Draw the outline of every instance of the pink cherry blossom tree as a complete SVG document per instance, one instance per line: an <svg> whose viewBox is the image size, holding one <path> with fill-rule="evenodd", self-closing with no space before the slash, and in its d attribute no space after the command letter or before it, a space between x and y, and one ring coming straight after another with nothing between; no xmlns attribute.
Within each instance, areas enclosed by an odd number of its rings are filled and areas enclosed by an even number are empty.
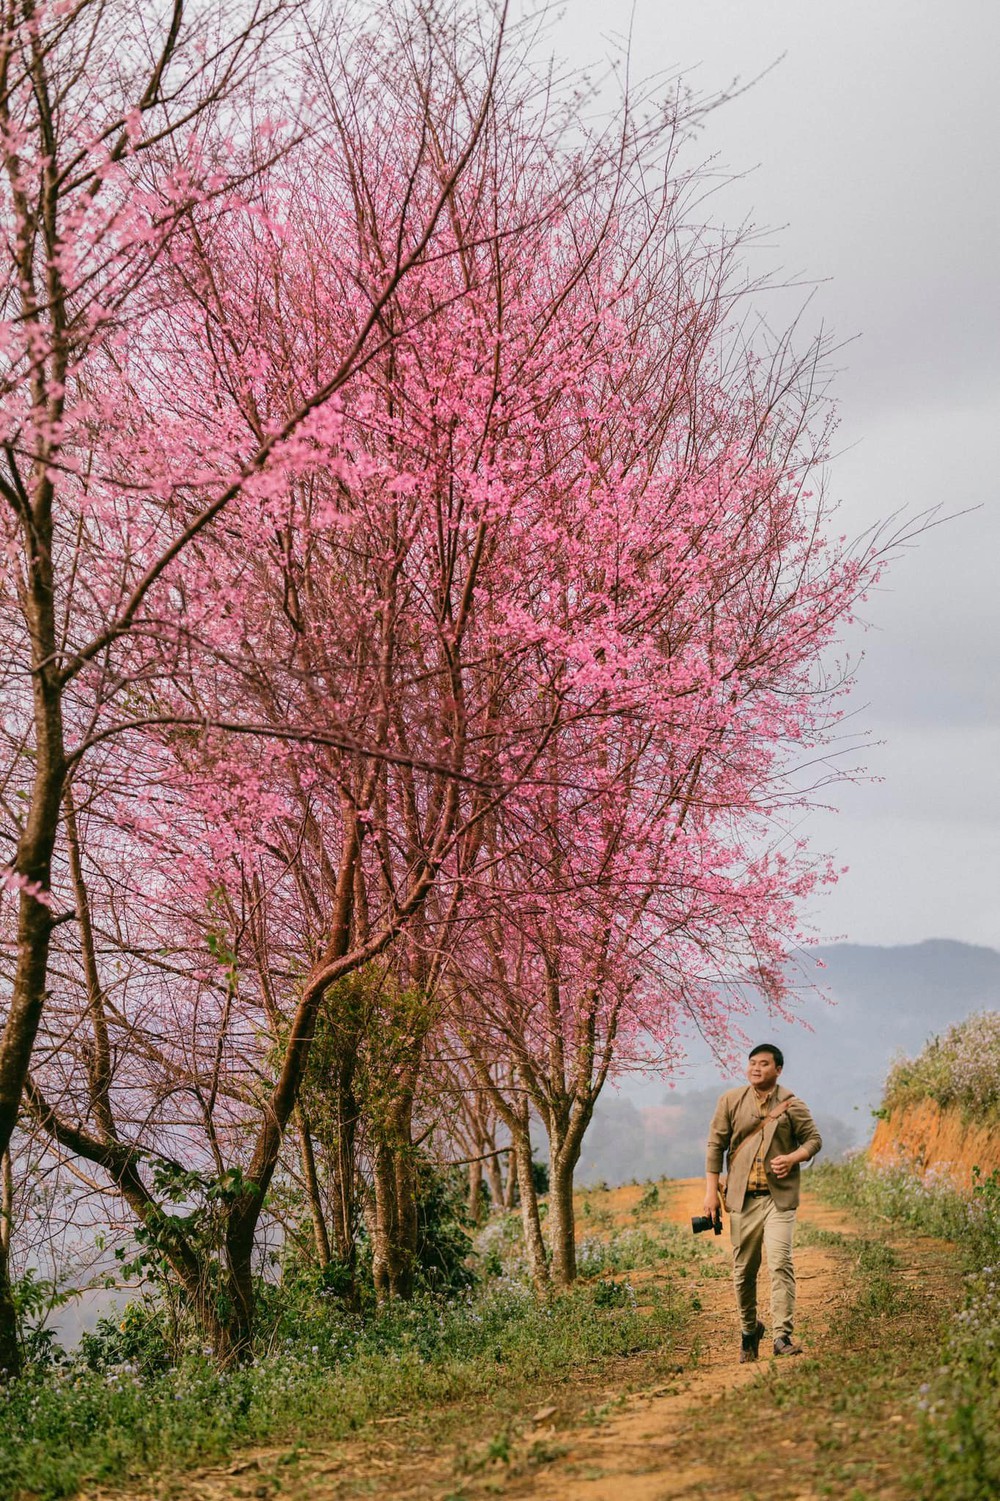
<svg viewBox="0 0 1000 1501"><path fill-rule="evenodd" d="M281 482L242 486L217 527L193 541L178 577L185 608L176 623L162 610L129 653L132 717L92 733L89 744L124 746L146 792L146 807L115 806L108 864L137 856L113 847L122 830L146 847L147 884L162 912L141 917L148 932L183 921L166 872L184 870L190 956L170 984L161 965L144 992L142 1011L190 1042L176 1058L128 1018L123 1037L154 1066L156 1094L184 1088L195 1110L183 1125L234 1188L225 1216L224 1275L233 1321L209 1327L222 1359L246 1351L252 1319L254 1238L301 1084L322 1002L349 975L383 957L405 988L432 996L491 810L530 776L564 714L607 716L606 686L590 672L605 626L581 592L579 545L563 518L592 487L586 468L564 487L567 460L579 464L578 409L602 322L613 317L623 271L599 280L589 269L603 243L613 250L613 206L628 184L619 148L570 153L552 176L549 137L511 126L509 113L486 121L483 153L449 195L428 255L380 306L385 339L338 403L298 429ZM157 411L157 431L169 435L197 401L206 452L229 451L242 432L251 445L302 404L298 384L369 315L357 278L398 254L400 202L439 201L440 173L401 192L397 149L408 123L374 124L365 144L367 177L351 169L338 197L335 156L321 161L323 194L302 176L276 180L258 214L205 224L170 261L179 292L157 317L169 363L127 377L133 403ZM101 1125L95 1089L88 1090L97 1131L74 1129L61 1100L82 1097L76 1078L55 1071L30 1092L34 1114L65 1145L109 1166L135 1214L163 1224L147 1183L134 1181L144 1147ZM385 1173L376 1160L376 1201L399 1196L423 1026L415 1026L402 1071ZM197 1308L211 1279L174 1232L168 1251ZM257 1027L272 1045L250 1072L267 1086L248 1089L246 1048ZM229 957L225 984L194 959L209 943ZM138 919L108 892L118 928L130 931ZM570 566L559 609L546 605L550 583ZM383 1218L413 1224L398 1202Z"/></svg>
<svg viewBox="0 0 1000 1501"><path fill-rule="evenodd" d="M10 996L0 1048L0 1153L8 1150L45 1004L54 931L78 916L52 885L63 813L72 847L72 785L88 755L110 735L135 689L123 655L141 639L152 656L164 645L159 628L185 612L198 571L180 581L185 556L223 517L234 500L294 472L326 423L336 425L336 395L388 337L381 314L393 291L425 253L450 191L474 153L486 116L495 58L486 57L478 103L452 111L449 141L416 131L414 151L399 170L403 196L396 238L372 280L356 279L357 318L347 343L321 350L321 362L265 429L249 432L203 382L167 406L155 400L185 337L205 348L216 330L197 319L187 267L209 276L214 246L237 224L253 219L269 234L258 204L259 185L292 161L316 122L295 123L295 106L264 82L264 69L280 50L292 76L310 69L309 96L315 100L319 73L305 55L285 0L230 9L226 18L177 3L157 18L128 3L69 6L44 2L9 6L0 25L0 147L4 226L11 253L3 291L2 473L5 613L12 627L2 672L10 700L4 724L7 855L2 884L18 908ZM443 92L456 37L400 15L396 71L414 85L414 66L440 55ZM360 100L373 47L364 34L337 37L345 100ZM0 1262L0 1369L16 1371L19 1359L5 1261ZM107 1053L91 995L96 1038L91 1090L106 1100ZM424 182L419 219L405 191L407 174ZM466 85L451 75L452 98Z"/></svg>
<svg viewBox="0 0 1000 1501"><path fill-rule="evenodd" d="M603 1082L655 1030L668 1056L687 1017L724 1031L723 979L746 975L782 1005L779 964L816 871L779 822L796 800L792 765L829 727L818 656L878 567L877 549L823 541L822 505L810 495L823 433L814 434L816 351L764 360L731 345L736 282L730 246L684 230L691 182L675 161L684 107L643 123L628 109L604 138L553 104L521 57L479 47L467 23L357 45L348 88L309 62L317 129L272 157L262 126L242 157L253 191L201 185L150 262L136 310L88 361L67 515L87 542L87 568L68 571L49 619L82 600L59 656L61 708L71 684L73 744L62 744L46 867L16 865L22 910L38 911L65 978L47 1007L27 1108L61 1149L99 1165L132 1222L154 1238L224 1362L248 1355L268 1191L294 1170L307 1186L318 1255L347 1242L351 1217L328 1235L305 1083L318 1026L332 1028L341 1063L375 1059L374 1028L392 1029L367 1122L381 1291L405 1296L413 1264L413 1140L428 1127L428 1049L451 1053L512 1136L534 1276L548 1275L531 1178L530 1106L550 1136L554 1276L573 1278L572 1175ZM186 1213L167 1213L179 1183Z"/></svg>
<svg viewBox="0 0 1000 1501"><path fill-rule="evenodd" d="M587 672L603 691L606 714L591 726L564 707L565 732L552 740L536 778L500 808L478 938L455 952L458 1039L527 1163L529 1100L550 1136L552 1273L563 1283L575 1275L571 1179L595 1101L609 1075L653 1033L668 1061L687 1023L726 1043L726 1008L740 1008L738 984L749 982L778 1010L788 1001L781 970L789 946L801 940L796 909L829 869L788 834L788 819L809 797L796 786L796 768L830 733L839 706L822 677L821 653L881 566L884 550L877 538L857 551L823 535L823 500L811 494L818 450L809 428L816 350L798 364L790 351L765 373L752 353L723 379L715 360L725 332L724 299L706 299L687 342L678 338L675 314L664 320L660 278L644 281L640 265L627 295L618 298L604 371L614 370L617 385L583 407L581 446L590 460L590 489L563 512L563 598L585 601L601 635ZM537 1281L546 1277L531 1199L523 1205L530 1260ZM571 496L576 476L572 470L552 486ZM494 1059L507 1057L511 1071L495 1070Z"/></svg>

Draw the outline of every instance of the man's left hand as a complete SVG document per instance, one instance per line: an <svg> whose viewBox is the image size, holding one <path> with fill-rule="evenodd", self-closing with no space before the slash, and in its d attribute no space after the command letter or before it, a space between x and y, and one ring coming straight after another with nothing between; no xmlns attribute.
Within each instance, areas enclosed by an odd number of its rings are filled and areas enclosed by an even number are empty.
<svg viewBox="0 0 1000 1501"><path fill-rule="evenodd" d="M783 1179L789 1174L798 1161L797 1157L791 1154L783 1154L772 1157L769 1166L778 1179Z"/></svg>

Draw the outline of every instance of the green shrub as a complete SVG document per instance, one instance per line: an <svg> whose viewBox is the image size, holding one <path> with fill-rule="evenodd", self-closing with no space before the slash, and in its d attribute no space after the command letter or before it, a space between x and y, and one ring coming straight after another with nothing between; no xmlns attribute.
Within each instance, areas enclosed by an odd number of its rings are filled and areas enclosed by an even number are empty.
<svg viewBox="0 0 1000 1501"><path fill-rule="evenodd" d="M147 1378L165 1370L179 1359L183 1352L179 1331L172 1327L167 1308L162 1300L148 1298L138 1302L130 1302L117 1314L98 1319L94 1330L83 1334L78 1349L78 1360L92 1371L102 1372L127 1369Z"/></svg>
<svg viewBox="0 0 1000 1501"><path fill-rule="evenodd" d="M19 1339L24 1360L27 1364L45 1366L60 1362L64 1355L54 1329L47 1324L47 1319L54 1310L62 1307L80 1295L79 1290L65 1288L56 1281L41 1276L35 1268L28 1268L21 1277L14 1280L11 1288Z"/></svg>
<svg viewBox="0 0 1000 1501"><path fill-rule="evenodd" d="M901 1059L894 1064L887 1079L883 1103L884 1111L930 1098L944 1108L958 1107L968 1119L989 1122L1000 1119L1000 1012L976 1013L953 1027L942 1037L934 1037L915 1060Z"/></svg>
<svg viewBox="0 0 1000 1501"><path fill-rule="evenodd" d="M514 1210L499 1215L495 1215L477 1232L474 1242L474 1249L482 1277L491 1278L505 1276L516 1279L528 1276L528 1265L524 1247L520 1214Z"/></svg>
<svg viewBox="0 0 1000 1501"><path fill-rule="evenodd" d="M443 1293L455 1293L471 1285L475 1279L469 1260L473 1246L467 1198L467 1180L460 1168L446 1169L422 1159L418 1171L418 1221L416 1258L418 1287Z"/></svg>
<svg viewBox="0 0 1000 1501"><path fill-rule="evenodd" d="M653 1232L639 1227L630 1227L620 1230L606 1239L594 1236L583 1239L577 1246L577 1269L580 1276L587 1278L596 1277L606 1272L618 1272L655 1264L679 1256L687 1262L701 1249L695 1243L689 1244L678 1227L664 1223Z"/></svg>

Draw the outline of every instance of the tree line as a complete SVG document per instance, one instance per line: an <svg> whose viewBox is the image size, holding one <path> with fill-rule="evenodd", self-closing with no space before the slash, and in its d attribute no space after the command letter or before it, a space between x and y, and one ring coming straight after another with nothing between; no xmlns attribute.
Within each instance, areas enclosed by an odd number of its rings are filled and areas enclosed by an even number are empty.
<svg viewBox="0 0 1000 1501"><path fill-rule="evenodd" d="M539 61L539 36L500 4L309 6L274 0L223 8L146 0L13 0L0 19L0 205L6 240L0 332L0 490L3 714L0 723L0 946L5 1024L0 1046L0 1144L6 1167L0 1283L0 1369L21 1367L10 1258L18 1183L57 1161L162 1261L223 1364L248 1356L268 1223L350 1284L363 1220L381 1299L413 1290L420 1151L469 1165L472 1194L520 1206L530 1272L539 1286L575 1277L572 1177L597 1097L609 1076L644 1060L669 1069L691 1027L723 1044L749 984L778 1012L789 1004L783 967L807 895L834 873L795 833L796 816L821 781L845 683L828 675L828 649L883 565L885 538L852 543L830 531L821 475L829 434L822 342L748 335L739 239L706 226L706 176L685 164L709 99L622 90L613 111ZM551 1186L545 1238L531 1169L538 1121L547 1136Z"/></svg>

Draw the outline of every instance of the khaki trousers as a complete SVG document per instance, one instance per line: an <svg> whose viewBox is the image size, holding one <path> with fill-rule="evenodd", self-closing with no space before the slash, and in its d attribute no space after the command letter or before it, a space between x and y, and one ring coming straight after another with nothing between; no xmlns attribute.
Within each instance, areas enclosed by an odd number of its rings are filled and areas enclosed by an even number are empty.
<svg viewBox="0 0 1000 1501"><path fill-rule="evenodd" d="M790 1336L793 1330L796 1289L792 1254L795 1217L795 1210L778 1210L769 1194L745 1199L742 1211L731 1215L734 1284L743 1334L755 1333L757 1322L757 1282L762 1250L766 1250L771 1283L772 1339Z"/></svg>

